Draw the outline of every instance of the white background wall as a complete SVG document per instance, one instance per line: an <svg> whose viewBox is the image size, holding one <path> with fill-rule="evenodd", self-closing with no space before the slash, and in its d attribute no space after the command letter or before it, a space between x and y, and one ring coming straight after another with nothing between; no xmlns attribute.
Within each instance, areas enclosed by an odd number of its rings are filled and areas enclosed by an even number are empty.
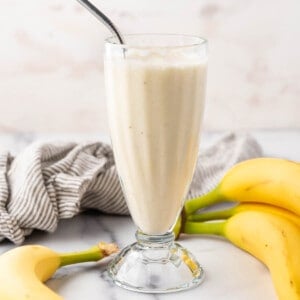
<svg viewBox="0 0 300 300"><path fill-rule="evenodd" d="M300 0L254 0L250 1L234 0L109 0L94 0L95 4L111 17L122 31L128 33L153 32L165 32L204 35L210 42L209 69L205 129L209 130L224 129L281 128L300 128ZM107 120L105 108L102 55L104 37L109 35L107 29L103 26L74 0L0 0L0 132L22 131L83 132L107 132Z"/></svg>

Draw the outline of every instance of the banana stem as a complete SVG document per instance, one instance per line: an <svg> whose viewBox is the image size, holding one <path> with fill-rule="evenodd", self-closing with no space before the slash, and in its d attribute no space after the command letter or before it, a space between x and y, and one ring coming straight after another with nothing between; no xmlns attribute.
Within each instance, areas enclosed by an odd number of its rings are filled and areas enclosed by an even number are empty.
<svg viewBox="0 0 300 300"><path fill-rule="evenodd" d="M184 224L183 231L184 233L191 234L208 234L224 236L224 230L226 222L227 221L209 222L192 222L188 221Z"/></svg>
<svg viewBox="0 0 300 300"><path fill-rule="evenodd" d="M198 214L193 214L188 216L187 219L189 221L193 222L206 221L222 219L226 219L230 217L234 214L236 210L235 207L233 207L228 209L215 211L206 212Z"/></svg>
<svg viewBox="0 0 300 300"><path fill-rule="evenodd" d="M101 260L103 258L117 252L118 248L115 244L99 243L98 245L94 246L87 250L78 252L64 253L60 254L60 267L78 263L88 262Z"/></svg>
<svg viewBox="0 0 300 300"><path fill-rule="evenodd" d="M186 201L184 207L185 213L187 216L195 212L200 209L211 205L216 204L226 199L220 195L218 187L217 187L206 194L196 198L192 199Z"/></svg>

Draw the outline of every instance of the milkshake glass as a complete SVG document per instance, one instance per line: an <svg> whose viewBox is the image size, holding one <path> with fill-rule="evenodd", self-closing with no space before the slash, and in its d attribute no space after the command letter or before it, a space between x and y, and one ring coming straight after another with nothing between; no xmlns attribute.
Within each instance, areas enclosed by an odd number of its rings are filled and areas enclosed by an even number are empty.
<svg viewBox="0 0 300 300"><path fill-rule="evenodd" d="M203 270L190 252L174 241L173 227L181 211L193 174L197 159L201 125L204 107L206 81L207 43L205 39L193 36L158 34L125 35L126 44L121 44L113 37L106 40L105 47L105 79L110 132L115 161L122 188L133 220L137 227L137 242L128 246L119 253L109 266L108 272L116 284L130 290L153 293L171 292L190 288L199 284L203 278Z"/></svg>

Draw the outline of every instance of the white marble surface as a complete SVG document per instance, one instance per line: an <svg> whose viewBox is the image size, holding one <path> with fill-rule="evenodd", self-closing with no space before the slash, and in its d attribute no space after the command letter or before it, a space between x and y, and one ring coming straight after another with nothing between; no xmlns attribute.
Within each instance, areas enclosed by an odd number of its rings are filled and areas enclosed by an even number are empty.
<svg viewBox="0 0 300 300"><path fill-rule="evenodd" d="M209 40L209 62L207 102L204 126L209 130L244 128L300 128L299 108L300 48L300 0L254 0L250 1L222 0L153 0L149 1L131 0L92 0L110 16L125 33L150 32L164 32L203 35ZM13 0L0 0L0 132L39 131L59 132L63 131L84 132L99 131L107 133L107 120L105 111L103 69L102 62L103 39L109 34L105 27L100 24L74 0L31 0L27 1Z"/></svg>
<svg viewBox="0 0 300 300"><path fill-rule="evenodd" d="M105 271L106 261L66 267L58 271L53 278L47 284L67 300L94 299L120 300L127 299L133 300L138 299L149 300L170 299L174 300L193 299L210 300L214 299L223 300L275 300L276 298L268 270L259 261L237 248L222 239L210 237L181 236L180 243L191 250L202 264L206 272L206 278L202 285L189 291L166 295L145 295L127 291L113 285L107 276ZM111 216L103 215L96 212L87 212L75 218L61 221L57 231L52 234L36 232L26 240L26 244L36 243L48 246L58 251L70 251L84 249L102 240L116 242L122 247L134 241L135 227L129 217ZM253 131L252 134L261 144L266 155L282 157L300 161L300 130L273 130L269 131ZM0 135L1 149L11 149L14 154L30 142L36 140L52 140L56 139L73 140L99 139L100 135L35 135L31 134L23 135L7 135ZM204 133L202 147L205 147L219 137L221 133ZM15 247L8 242L1 242L0 247L0 253ZM106 136L101 136L101 140L107 140Z"/></svg>

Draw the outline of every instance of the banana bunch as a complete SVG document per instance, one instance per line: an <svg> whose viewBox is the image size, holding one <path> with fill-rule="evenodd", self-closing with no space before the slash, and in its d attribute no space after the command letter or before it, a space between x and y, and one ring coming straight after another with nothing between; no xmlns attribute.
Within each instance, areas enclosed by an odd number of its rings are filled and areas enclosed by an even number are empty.
<svg viewBox="0 0 300 300"><path fill-rule="evenodd" d="M43 283L49 279L55 272L59 268L67 265L84 262L93 261L97 261L118 251L117 247L113 244L99 243L99 244L85 251L61 254L43 246L35 245L24 246L16 248L5 253L0 256L0 300L62 300L62 298L51 290Z"/></svg>
<svg viewBox="0 0 300 300"><path fill-rule="evenodd" d="M238 247L248 252L263 262L269 269L279 300L300 300L300 257L298 253L300 249L300 163L276 158L258 158L239 163L227 172L217 187L205 195L186 201L183 212L174 229L174 233L178 236L181 232L191 234L211 234L223 236ZM209 207L221 202L236 202L235 206L222 210L201 212L202 208Z"/></svg>

